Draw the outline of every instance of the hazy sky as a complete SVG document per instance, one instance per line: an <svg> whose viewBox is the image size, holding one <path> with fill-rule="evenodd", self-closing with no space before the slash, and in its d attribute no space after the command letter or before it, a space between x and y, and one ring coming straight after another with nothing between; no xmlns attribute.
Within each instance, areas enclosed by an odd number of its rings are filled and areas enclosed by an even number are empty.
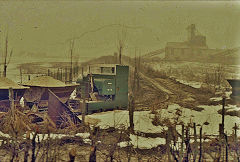
<svg viewBox="0 0 240 162"><path fill-rule="evenodd" d="M99 2L95 1L89 2L65 1L61 2L35 1L8 2L0 1L0 21L1 53L3 50L3 42L7 29L9 34L9 45L14 51L14 57L22 55L27 60L31 60L37 56L42 57L50 56L62 58L69 55L69 39L76 37L80 37L75 43L74 54L83 57L94 57L103 55L112 54L117 50L117 42L119 35L121 35L122 28L119 24L127 25L126 32L126 47L123 52L124 54L133 55L133 52L136 47L140 49L142 54L151 51L163 48L168 41L183 41L187 38L186 27L190 24L194 23L200 33L207 36L207 43L210 48L230 48L240 46L240 7L239 2L145 2L129 2L125 1L121 2ZM96 31L85 34L81 37L82 33L90 31ZM25 53L32 53L27 58Z"/></svg>

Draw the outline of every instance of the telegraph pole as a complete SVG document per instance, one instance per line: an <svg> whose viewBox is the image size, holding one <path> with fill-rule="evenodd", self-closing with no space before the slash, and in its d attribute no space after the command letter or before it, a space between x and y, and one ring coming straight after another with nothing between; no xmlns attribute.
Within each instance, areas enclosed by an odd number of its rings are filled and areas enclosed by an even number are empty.
<svg viewBox="0 0 240 162"><path fill-rule="evenodd" d="M73 71L73 67L72 66L73 62L72 64L73 52L74 44L74 40L73 40L70 45L70 55L71 59L70 66L70 76L69 80L71 84L73 79L73 73L72 75Z"/></svg>

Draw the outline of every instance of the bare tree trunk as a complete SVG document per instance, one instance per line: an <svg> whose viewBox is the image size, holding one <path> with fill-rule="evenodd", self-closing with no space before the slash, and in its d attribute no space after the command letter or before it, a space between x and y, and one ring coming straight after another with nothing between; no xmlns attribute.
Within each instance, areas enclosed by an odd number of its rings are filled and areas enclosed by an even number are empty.
<svg viewBox="0 0 240 162"><path fill-rule="evenodd" d="M89 161L90 162L96 162L96 146L93 146L90 154Z"/></svg>
<svg viewBox="0 0 240 162"><path fill-rule="evenodd" d="M167 149L166 150L168 157L168 162L171 162L171 156L170 149L171 137L170 139L171 135L170 127L168 127L168 130L166 136L166 145Z"/></svg>
<svg viewBox="0 0 240 162"><path fill-rule="evenodd" d="M129 107L129 114L130 128L130 132L132 132L133 134L134 130L134 118L133 120L134 116L135 102L136 92L135 88L136 78L136 63L135 65L134 76L132 86L131 85L132 89L132 95L130 95L129 104L130 102ZM135 56L135 60L136 62L136 58Z"/></svg>
<svg viewBox="0 0 240 162"><path fill-rule="evenodd" d="M226 156L225 159L226 157L226 162L228 162L228 139L226 133L225 135L225 143L226 147L225 145L226 151Z"/></svg>
<svg viewBox="0 0 240 162"><path fill-rule="evenodd" d="M35 162L36 158L35 160L36 157L35 157L36 143L35 138L36 140L37 133L35 132L33 136L32 143L32 157L31 162Z"/></svg>
<svg viewBox="0 0 240 162"><path fill-rule="evenodd" d="M120 44L119 51L119 62L120 66L122 63L121 59L122 61L122 46Z"/></svg>
<svg viewBox="0 0 240 162"><path fill-rule="evenodd" d="M14 93L12 88L9 88L9 98L11 110L10 109L11 113L11 121L14 122L15 120L15 113L14 98ZM13 144L12 148L13 146L12 156L10 161L13 162L15 157L16 157L16 140L17 136L18 135L14 134L13 140ZM13 122L12 124L14 124ZM12 127L14 127L13 125Z"/></svg>
<svg viewBox="0 0 240 162"><path fill-rule="evenodd" d="M27 132L26 139L26 143L24 149L24 162L28 162L28 158L29 154L30 142L29 144L30 140L30 132Z"/></svg>
<svg viewBox="0 0 240 162"><path fill-rule="evenodd" d="M6 77L7 66L8 65L4 64L4 69L3 76Z"/></svg>
<svg viewBox="0 0 240 162"><path fill-rule="evenodd" d="M183 160L183 152L184 148L183 150L184 144L184 126L182 123L182 129L181 140L181 144L180 157L180 162L184 161Z"/></svg>
<svg viewBox="0 0 240 162"><path fill-rule="evenodd" d="M81 92L82 92L81 96L83 100L82 113L82 122L84 126L85 120L86 106L86 101L85 103L86 97L85 91L86 91L84 87L87 87L86 86L86 85L84 81L83 80L83 84L85 85L81 86ZM83 74L84 70L82 66L82 80L83 78ZM84 91L83 89L84 88Z"/></svg>
<svg viewBox="0 0 240 162"><path fill-rule="evenodd" d="M194 150L193 161L195 162L196 161L197 151L197 134L196 127L196 123L194 123L194 148L193 152Z"/></svg>
<svg viewBox="0 0 240 162"><path fill-rule="evenodd" d="M73 149L70 150L69 154L70 162L74 162L75 160L76 155L76 151L74 147Z"/></svg>
<svg viewBox="0 0 240 162"><path fill-rule="evenodd" d="M7 62L8 48L8 35L7 33L6 39L6 43L5 46L6 44L5 49L4 62L4 67L3 76L6 77L7 66Z"/></svg>
<svg viewBox="0 0 240 162"><path fill-rule="evenodd" d="M71 46L70 49L71 47L70 52L71 61L70 70L70 78L69 79L70 83L72 83L73 77L73 53L74 43L74 39L72 43L71 42Z"/></svg>
<svg viewBox="0 0 240 162"><path fill-rule="evenodd" d="M191 151L190 142L189 130L189 126L186 127L186 133L185 131L186 135L186 141L185 139L186 149L187 153L185 158L188 162L189 160L189 155Z"/></svg>
<svg viewBox="0 0 240 162"><path fill-rule="evenodd" d="M222 124L223 134L224 132L224 124L225 110L225 97L223 97L222 100Z"/></svg>
<svg viewBox="0 0 240 162"><path fill-rule="evenodd" d="M134 96L131 95L130 97L129 106L129 116L130 128L130 132L133 133L134 131L134 122L133 118L134 114L134 109L135 105Z"/></svg>
<svg viewBox="0 0 240 162"><path fill-rule="evenodd" d="M236 161L240 162L240 160L238 150L239 149L238 146L237 131L237 125L235 122L234 131L234 135L235 149L236 154L237 158L236 156Z"/></svg>
<svg viewBox="0 0 240 162"><path fill-rule="evenodd" d="M199 162L203 161L202 160L202 125L200 128L200 149L199 158Z"/></svg>

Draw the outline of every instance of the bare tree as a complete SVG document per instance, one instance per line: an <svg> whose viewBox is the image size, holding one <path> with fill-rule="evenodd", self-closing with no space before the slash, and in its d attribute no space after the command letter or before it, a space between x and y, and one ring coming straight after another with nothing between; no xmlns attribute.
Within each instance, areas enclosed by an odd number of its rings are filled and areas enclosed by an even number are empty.
<svg viewBox="0 0 240 162"><path fill-rule="evenodd" d="M70 60L71 58L70 63L70 75L69 79L70 83L72 82L73 78L73 53L74 45L74 41L73 39L70 43Z"/></svg>
<svg viewBox="0 0 240 162"><path fill-rule="evenodd" d="M123 25L121 33L118 33L118 43L117 41L118 44L117 49L118 47L119 59L119 64L122 64L122 53L125 46L126 36L126 32L127 32L124 26Z"/></svg>
<svg viewBox="0 0 240 162"><path fill-rule="evenodd" d="M10 61L12 56L13 51L12 49L9 55L8 52L8 33L7 33L5 41L5 52L3 58L3 62L4 60L3 64L4 68L3 66L3 76L6 77L7 69L7 67Z"/></svg>

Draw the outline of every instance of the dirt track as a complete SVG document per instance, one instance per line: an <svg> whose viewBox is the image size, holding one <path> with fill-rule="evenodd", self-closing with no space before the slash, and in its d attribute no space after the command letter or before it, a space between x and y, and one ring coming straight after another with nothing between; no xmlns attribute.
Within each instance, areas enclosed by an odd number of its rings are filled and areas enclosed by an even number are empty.
<svg viewBox="0 0 240 162"><path fill-rule="evenodd" d="M143 92L142 93L144 92L143 96L139 94L139 98L141 98L138 103L141 103L141 105L147 105L151 107L156 107L156 105L163 107L167 106L166 105L175 103L187 108L190 108L198 110L197 106L201 104L209 104L209 99L214 95L211 93L207 92L202 89L193 88L193 87L186 85L183 84L171 78L159 78L147 76L146 74L142 73L141 72L139 76L140 78L140 85ZM148 95L144 96L144 95L147 91Z"/></svg>

